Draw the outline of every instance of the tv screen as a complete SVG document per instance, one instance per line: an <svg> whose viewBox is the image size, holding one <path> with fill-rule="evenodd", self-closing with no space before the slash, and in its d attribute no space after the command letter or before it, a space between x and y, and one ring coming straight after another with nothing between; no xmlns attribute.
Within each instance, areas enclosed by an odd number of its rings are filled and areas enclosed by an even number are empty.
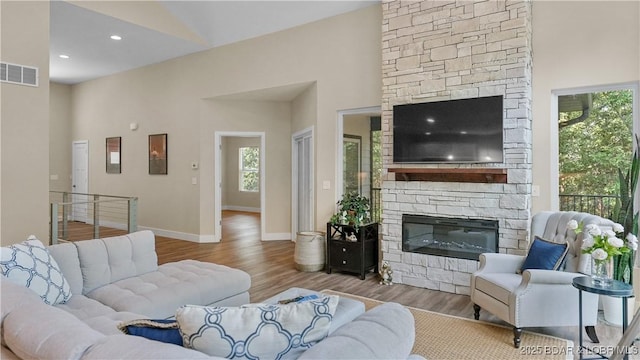
<svg viewBox="0 0 640 360"><path fill-rule="evenodd" d="M498 96L485 97L414 104L397 105L393 107L393 163L462 163L466 162L479 163L503 163L503 96Z"/></svg>

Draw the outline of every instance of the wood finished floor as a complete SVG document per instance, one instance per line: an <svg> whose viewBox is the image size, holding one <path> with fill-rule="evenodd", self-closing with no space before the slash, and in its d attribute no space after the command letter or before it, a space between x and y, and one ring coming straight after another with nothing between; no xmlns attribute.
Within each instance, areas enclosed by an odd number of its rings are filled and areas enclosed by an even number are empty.
<svg viewBox="0 0 640 360"><path fill-rule="evenodd" d="M157 236L156 247L160 264L185 259L193 259L225 265L243 270L251 275L252 283L250 294L252 302L258 302L291 287L298 287L316 290L330 289L380 300L397 302L404 305L451 315L472 319L473 311L469 296L430 290L399 284L389 286L379 285L377 276L371 272L363 281L358 276L345 273L337 273L327 274L323 272L304 273L296 270L293 258L295 244L290 241L260 241L260 219L258 214L232 211L223 211L222 239L220 243L201 244ZM602 346L613 346L621 336L621 328L607 325L601 322L596 328ZM561 327L559 328L537 328L528 330L569 339L578 344L578 334L577 327ZM481 312L481 320L507 325L486 312Z"/></svg>

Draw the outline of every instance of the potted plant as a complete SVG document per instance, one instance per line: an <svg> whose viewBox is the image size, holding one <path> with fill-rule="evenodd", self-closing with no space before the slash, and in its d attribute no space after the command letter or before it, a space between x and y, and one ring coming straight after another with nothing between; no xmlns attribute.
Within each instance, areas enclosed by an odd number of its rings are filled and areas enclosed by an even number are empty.
<svg viewBox="0 0 640 360"><path fill-rule="evenodd" d="M331 224L352 225L357 232L359 226L368 223L370 220L370 202L368 198L359 194L357 191L353 191L347 193L342 196L342 199L337 202L338 210L330 219Z"/></svg>
<svg viewBox="0 0 640 360"><path fill-rule="evenodd" d="M619 181L619 196L617 200L613 215L613 220L621 224L625 229L625 240L634 240L638 234L638 222L639 214L634 208L634 201L640 170L640 157L638 153L640 146L640 140L636 134L636 146L630 166L625 173L622 169L618 169ZM633 248L628 252L613 257L613 279L633 285L634 261L637 248ZM622 325L622 306L619 298L615 298L604 296L602 298L605 321L618 325ZM635 297L629 297L629 306L631 313L635 313Z"/></svg>
<svg viewBox="0 0 640 360"><path fill-rule="evenodd" d="M636 135L636 146L630 166L626 173L621 170L623 169L618 169L619 183L619 195L614 209L613 220L621 224L626 230L625 235L630 234L637 237L638 231L638 213L634 209L634 205L635 191L637 187L640 167L640 159L638 153L638 148L640 145L640 139ZM614 257L614 270L613 279L631 284L634 264L635 252L631 252Z"/></svg>

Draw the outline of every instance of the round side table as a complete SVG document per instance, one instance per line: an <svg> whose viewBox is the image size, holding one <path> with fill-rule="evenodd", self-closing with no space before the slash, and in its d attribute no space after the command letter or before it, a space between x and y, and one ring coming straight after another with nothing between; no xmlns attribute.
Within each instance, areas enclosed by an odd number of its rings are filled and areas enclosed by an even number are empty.
<svg viewBox="0 0 640 360"><path fill-rule="evenodd" d="M590 276L580 276L573 279L572 285L579 290L579 358L583 360L583 350L591 351L591 349L583 346L582 323L582 291L615 297L620 297L622 302L622 325L623 335L626 330L628 321L627 317L628 315L627 303L626 298L633 296L633 287L630 285L620 281L613 280L611 285L609 286L594 285ZM593 352L602 358L607 358L593 351ZM628 359L628 355L625 355L624 359Z"/></svg>

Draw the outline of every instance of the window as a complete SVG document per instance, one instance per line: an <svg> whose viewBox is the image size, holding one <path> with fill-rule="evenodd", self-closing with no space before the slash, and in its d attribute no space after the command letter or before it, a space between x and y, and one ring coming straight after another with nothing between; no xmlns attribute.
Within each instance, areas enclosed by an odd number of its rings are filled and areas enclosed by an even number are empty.
<svg viewBox="0 0 640 360"><path fill-rule="evenodd" d="M241 147L239 150L239 190L246 192L255 192L259 191L259 165L260 153L258 147Z"/></svg>

